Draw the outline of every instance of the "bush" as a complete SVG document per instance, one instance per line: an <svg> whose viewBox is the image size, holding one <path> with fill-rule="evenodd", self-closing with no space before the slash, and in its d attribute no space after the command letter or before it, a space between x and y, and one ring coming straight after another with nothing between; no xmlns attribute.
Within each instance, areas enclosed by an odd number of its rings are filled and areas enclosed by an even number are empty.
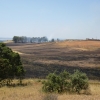
<svg viewBox="0 0 100 100"><path fill-rule="evenodd" d="M79 72L81 71L76 70L72 76L71 77L71 84L72 90L78 93L80 93L81 90L85 90L88 89L89 84L88 83L88 78L85 73Z"/></svg>
<svg viewBox="0 0 100 100"><path fill-rule="evenodd" d="M69 81L66 79L69 79L69 75L70 75L68 72L64 71L58 75L54 73L50 73L47 77L47 81L44 81L43 85L44 83L43 88L43 90L46 92L54 92L61 93L65 91L67 91L69 85Z"/></svg>
<svg viewBox="0 0 100 100"><path fill-rule="evenodd" d="M73 92L80 93L81 90L85 90L88 89L88 79L85 73L80 72L80 71L77 70L73 73L75 74L69 75L71 74L65 71L61 72L58 76L56 73L50 73L47 77L47 81L44 81L43 84L43 88L42 86L43 90L43 91L52 93L53 92L61 93L66 92Z"/></svg>

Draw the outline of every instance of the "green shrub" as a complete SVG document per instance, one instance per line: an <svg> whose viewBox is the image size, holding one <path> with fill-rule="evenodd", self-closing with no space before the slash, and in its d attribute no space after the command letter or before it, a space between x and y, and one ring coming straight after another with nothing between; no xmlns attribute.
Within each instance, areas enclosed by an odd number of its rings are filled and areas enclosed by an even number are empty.
<svg viewBox="0 0 100 100"><path fill-rule="evenodd" d="M79 72L81 71L76 70L74 73L73 75L72 73L71 80L71 86L73 91L79 93L80 93L81 90L85 90L88 89L89 84L88 83L88 78L85 73Z"/></svg>
<svg viewBox="0 0 100 100"><path fill-rule="evenodd" d="M65 71L61 72L58 76L56 73L51 73L47 76L47 80L43 82L43 88L42 86L43 90L43 91L52 93L53 92L61 93L66 92L73 92L80 93L81 90L85 90L88 89L88 84L89 86L88 82L88 78L85 73L80 72L80 71L77 70L73 73L75 74L69 75L71 74Z"/></svg>
<svg viewBox="0 0 100 100"><path fill-rule="evenodd" d="M54 73L50 73L47 77L47 81L45 81L43 82L44 86L43 84L43 90L46 92L54 92L61 93L65 91L67 91L69 84L68 80L66 79L69 79L69 75L70 75L68 72L64 71L61 73L59 74L61 75L58 75Z"/></svg>

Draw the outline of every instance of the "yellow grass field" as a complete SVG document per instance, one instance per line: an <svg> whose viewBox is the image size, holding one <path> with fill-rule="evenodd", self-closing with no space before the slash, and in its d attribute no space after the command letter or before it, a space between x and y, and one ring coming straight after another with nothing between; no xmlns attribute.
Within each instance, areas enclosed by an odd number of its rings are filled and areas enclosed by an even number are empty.
<svg viewBox="0 0 100 100"><path fill-rule="evenodd" d="M45 93L42 91L42 83L38 81L40 80L38 79L28 79L26 80L25 78L24 82L28 84L27 86L23 86L9 87L4 87L0 88L0 100L44 100L45 96L49 95ZM54 95L53 96L57 96L58 99L56 100L100 100L100 81L89 81L90 85L90 90L91 94L90 95L80 94L81 95L75 94L53 94ZM50 95L52 96L52 95L51 93Z"/></svg>

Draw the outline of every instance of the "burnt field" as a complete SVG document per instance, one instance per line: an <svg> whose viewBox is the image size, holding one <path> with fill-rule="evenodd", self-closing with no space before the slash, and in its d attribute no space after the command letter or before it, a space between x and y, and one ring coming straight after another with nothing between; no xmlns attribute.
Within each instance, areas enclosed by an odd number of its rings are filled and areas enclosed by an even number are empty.
<svg viewBox="0 0 100 100"><path fill-rule="evenodd" d="M81 71L86 73L90 79L96 79L100 80L100 41L64 41L62 42L52 42L37 44L29 43L31 44L17 43L7 43L7 46L11 48L14 52L18 52L20 54L23 64L24 67L26 71L26 77L29 78L45 78L45 77L48 73L56 71L58 73L64 70L66 70L72 73L73 73L73 71L77 69L81 70Z"/></svg>

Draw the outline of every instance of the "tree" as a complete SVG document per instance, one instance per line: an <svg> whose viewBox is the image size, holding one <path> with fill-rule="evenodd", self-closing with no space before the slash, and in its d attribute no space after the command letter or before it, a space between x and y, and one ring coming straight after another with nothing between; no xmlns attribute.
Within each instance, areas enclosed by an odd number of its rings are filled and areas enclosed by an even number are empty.
<svg viewBox="0 0 100 100"><path fill-rule="evenodd" d="M55 40L53 39L51 39L51 42L55 42Z"/></svg>
<svg viewBox="0 0 100 100"><path fill-rule="evenodd" d="M2 59L1 57L0 62L0 81L1 85L3 82L4 84L9 75L9 73L11 66L9 63L10 62L6 59Z"/></svg>
<svg viewBox="0 0 100 100"><path fill-rule="evenodd" d="M7 84L9 84L11 79L12 80L15 78L17 78L21 80L25 73L24 68L23 68L19 54L14 52L8 47L3 43L0 43L0 82L7 80Z"/></svg>
<svg viewBox="0 0 100 100"><path fill-rule="evenodd" d="M17 43L19 42L19 37L18 36L14 36L13 39L14 42Z"/></svg>

